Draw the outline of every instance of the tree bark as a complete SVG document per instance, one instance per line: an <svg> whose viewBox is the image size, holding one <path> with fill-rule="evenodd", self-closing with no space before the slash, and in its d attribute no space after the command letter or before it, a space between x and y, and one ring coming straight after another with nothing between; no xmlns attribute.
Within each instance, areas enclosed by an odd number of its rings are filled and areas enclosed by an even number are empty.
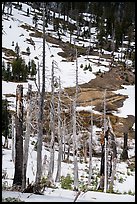
<svg viewBox="0 0 137 204"><path fill-rule="evenodd" d="M124 140L123 151L121 156L124 161L128 159L128 148L127 143L128 137L128 133L124 133Z"/></svg>
<svg viewBox="0 0 137 204"><path fill-rule="evenodd" d="M91 113L91 132L89 136L89 172L88 183L90 186L91 182L92 170L92 142L93 128L93 113Z"/></svg>
<svg viewBox="0 0 137 204"><path fill-rule="evenodd" d="M37 152L37 166L36 179L36 183L35 187L34 192L39 194L41 190L40 184L42 175L42 145L43 129L43 120L44 104L45 88L45 4L43 1L43 67L42 80L43 78L42 85L42 93L39 86L39 107L38 124L38 135Z"/></svg>
<svg viewBox="0 0 137 204"><path fill-rule="evenodd" d="M27 167L28 157L29 145L31 130L31 116L32 110L31 101L31 97L32 85L28 84L27 102L27 108L26 123L26 134L24 143L24 147L23 162L23 175L22 188L23 190L26 186L26 177Z"/></svg>
<svg viewBox="0 0 137 204"><path fill-rule="evenodd" d="M61 90L60 83L60 77L59 80L59 86L58 101L58 141L59 145L58 158L57 169L57 173L55 181L60 181L61 175L61 168L62 154L63 150L62 139L61 122L61 103L60 94Z"/></svg>
<svg viewBox="0 0 137 204"><path fill-rule="evenodd" d="M13 184L15 186L17 186L21 187L22 185L22 175L23 159L23 86L21 85L17 85L16 94L16 136L15 151L16 149L15 158L15 170Z"/></svg>
<svg viewBox="0 0 137 204"><path fill-rule="evenodd" d="M78 154L77 150L78 152L77 147L77 142L76 127L76 103L74 98L73 105L73 119L72 117L73 121L73 152L74 166L74 190L78 190L78 168L77 155Z"/></svg>
<svg viewBox="0 0 137 204"><path fill-rule="evenodd" d="M52 63L52 75L51 88L51 92L52 96L51 97L51 102L50 107L51 105L50 116L50 121L51 135L50 150L50 158L49 164L48 177L48 181L49 179L50 183L53 183L53 179L54 163L54 159L55 143L55 111L54 96L54 60Z"/></svg>
<svg viewBox="0 0 137 204"><path fill-rule="evenodd" d="M15 165L15 138L16 140L15 135L15 117L16 116L12 115L12 160Z"/></svg>

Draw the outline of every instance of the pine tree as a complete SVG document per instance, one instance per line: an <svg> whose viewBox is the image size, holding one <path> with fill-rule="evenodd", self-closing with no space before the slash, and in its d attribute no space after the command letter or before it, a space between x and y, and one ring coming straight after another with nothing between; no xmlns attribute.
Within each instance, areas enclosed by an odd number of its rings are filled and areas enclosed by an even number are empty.
<svg viewBox="0 0 137 204"><path fill-rule="evenodd" d="M30 54L30 48L28 47L26 49L28 57Z"/></svg>
<svg viewBox="0 0 137 204"><path fill-rule="evenodd" d="M30 72L31 77L35 76L37 72L36 69L36 65L34 60L31 60L31 64L30 62L31 66L30 64L31 69Z"/></svg>
<svg viewBox="0 0 137 204"><path fill-rule="evenodd" d="M18 43L16 43L15 50L16 55L17 53L17 58L19 58L20 49Z"/></svg>

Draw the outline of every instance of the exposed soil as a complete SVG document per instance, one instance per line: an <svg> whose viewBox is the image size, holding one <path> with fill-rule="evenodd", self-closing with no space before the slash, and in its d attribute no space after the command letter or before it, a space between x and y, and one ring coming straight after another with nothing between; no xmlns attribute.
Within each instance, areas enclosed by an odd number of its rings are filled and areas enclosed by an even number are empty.
<svg viewBox="0 0 137 204"><path fill-rule="evenodd" d="M127 69L122 66L117 66L114 68L110 68L109 72L101 73L97 75L95 79L93 79L87 83L80 85L79 84L80 89L77 101L79 105L86 106L91 105L91 104L95 106L94 110L104 113L103 112L104 91L106 88L106 112L108 116L109 116L114 130L117 137L123 137L124 132L126 132L129 134L129 138L135 138L135 133L132 127L135 121L135 117L131 115L130 115L126 118L118 117L112 114L112 112L123 106L123 103L128 96L120 95L121 94L116 94L112 91L117 90L123 88L121 85L130 85L135 83L135 76L131 70ZM74 95L75 91L75 87L71 88L67 88L66 90L71 97ZM90 118L90 113L86 117ZM94 116L95 118L100 116L97 116L99 115ZM89 120L88 123L90 124ZM80 113L83 114L83 112Z"/></svg>

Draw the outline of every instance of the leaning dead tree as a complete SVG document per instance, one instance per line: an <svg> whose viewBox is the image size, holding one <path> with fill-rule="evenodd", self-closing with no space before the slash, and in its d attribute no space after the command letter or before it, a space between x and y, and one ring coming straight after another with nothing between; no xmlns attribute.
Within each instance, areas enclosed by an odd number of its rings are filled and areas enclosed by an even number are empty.
<svg viewBox="0 0 137 204"><path fill-rule="evenodd" d="M26 186L26 177L27 167L28 157L29 145L31 130L31 124L32 110L31 99L32 89L32 85L28 84L27 102L27 107L26 122L26 132L24 144L23 162L23 173L22 188L23 190Z"/></svg>
<svg viewBox="0 0 137 204"><path fill-rule="evenodd" d="M16 116L15 123L16 135L15 152L15 171L14 175L13 186L17 187L21 187L22 185L22 176L23 158L23 86L21 85L17 85L16 94Z"/></svg>

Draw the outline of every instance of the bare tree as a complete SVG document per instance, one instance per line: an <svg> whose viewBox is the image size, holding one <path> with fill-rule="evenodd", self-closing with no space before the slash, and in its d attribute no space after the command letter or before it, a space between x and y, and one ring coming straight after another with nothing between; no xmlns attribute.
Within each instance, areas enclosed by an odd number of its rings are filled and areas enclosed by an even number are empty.
<svg viewBox="0 0 137 204"><path fill-rule="evenodd" d="M4 134L5 138L4 145L5 148L8 148L8 142L9 128L8 129L9 123L9 119L8 106L8 101L6 98L4 101L4 106L3 106L5 113L5 121L4 119L5 123Z"/></svg>
<svg viewBox="0 0 137 204"><path fill-rule="evenodd" d="M73 113L72 117L73 125L73 151L74 167L74 190L78 190L78 163L77 159L78 155L78 145L77 147L78 143L77 138L76 123L77 123L76 118L76 103L78 95L78 69L77 54L77 48L76 50L76 90L75 97L73 101Z"/></svg>
<svg viewBox="0 0 137 204"><path fill-rule="evenodd" d="M15 135L15 117L16 116L12 115L12 160L15 165L15 138L16 140Z"/></svg>
<svg viewBox="0 0 137 204"><path fill-rule="evenodd" d="M116 140L116 137L113 131L112 125L111 124L109 116L108 119L109 132L110 136L110 147L109 151L111 152L111 158L110 158L111 160L109 166L110 164L110 172L108 172L109 174L110 179L108 180L110 180L109 187L110 192L113 192L114 179L116 172L117 156Z"/></svg>
<svg viewBox="0 0 137 204"><path fill-rule="evenodd" d="M42 82L42 92L40 92L40 86L39 89L39 107L38 124L38 135L37 152L37 168L36 177L36 181L35 190L34 188L35 193L40 193L41 189L40 185L42 174L42 145L43 129L43 120L44 104L45 88L45 11L44 2L43 4L43 70L42 77L43 75Z"/></svg>
<svg viewBox="0 0 137 204"><path fill-rule="evenodd" d="M107 130L106 115L106 90L105 88L104 97L104 153L105 151L104 160L104 192L108 191L107 190L108 184L107 185L108 180L107 169L107 139L108 141L107 137L107 133L106 135Z"/></svg>
<svg viewBox="0 0 137 204"><path fill-rule="evenodd" d="M128 133L124 133L124 140L123 151L121 155L122 160L124 160L124 161L128 159L128 150L127 152L128 148L127 142L128 138Z"/></svg>
<svg viewBox="0 0 137 204"><path fill-rule="evenodd" d="M91 131L89 137L89 172L88 183L90 186L91 182L92 170L92 143L93 129L93 114L91 111Z"/></svg>
<svg viewBox="0 0 137 204"><path fill-rule="evenodd" d="M54 83L55 78L54 73L54 67L55 69L54 64L56 62L52 61L52 72L51 87L51 96L50 111L50 124L51 134L50 149L50 157L49 166L48 175L48 179L52 185L53 181L53 177L54 165L54 159L55 143L55 106L54 99L55 101L54 96L54 88L55 90Z"/></svg>
<svg viewBox="0 0 137 204"><path fill-rule="evenodd" d="M23 161L23 173L22 188L23 190L26 186L26 175L27 167L28 157L29 145L31 130L31 124L32 110L31 99L32 85L28 84L27 102L27 108L26 123L26 132L24 144L24 148Z"/></svg>
<svg viewBox="0 0 137 204"><path fill-rule="evenodd" d="M72 118L73 122L73 151L74 167L74 190L78 190L78 164L77 157L78 155L77 142L76 126L76 99L74 99L73 104L73 114Z"/></svg>
<svg viewBox="0 0 137 204"><path fill-rule="evenodd" d="M104 119L103 117L104 121L102 122L104 122L103 127L103 131L101 135L101 146L102 150L101 157L101 162L100 177L100 183L99 188L103 190L103 188L105 193L107 190L107 185L108 187L107 180L108 182L108 177L107 172L108 174L107 163L107 151L108 135L107 123L106 116L106 90L105 88L104 95L104 111L103 115Z"/></svg>
<svg viewBox="0 0 137 204"><path fill-rule="evenodd" d="M23 159L23 86L21 85L17 85L16 94L16 126L16 136L15 151L16 149L15 156L15 170L13 184L16 187L21 187L22 185L22 175Z"/></svg>
<svg viewBox="0 0 137 204"><path fill-rule="evenodd" d="M59 85L58 100L58 140L59 146L58 157L57 172L57 173L55 181L60 181L61 173L61 168L62 154L63 150L62 137L62 129L61 129L62 127L61 122L62 124L61 117L61 97L60 99L61 92L60 77L59 78Z"/></svg>

